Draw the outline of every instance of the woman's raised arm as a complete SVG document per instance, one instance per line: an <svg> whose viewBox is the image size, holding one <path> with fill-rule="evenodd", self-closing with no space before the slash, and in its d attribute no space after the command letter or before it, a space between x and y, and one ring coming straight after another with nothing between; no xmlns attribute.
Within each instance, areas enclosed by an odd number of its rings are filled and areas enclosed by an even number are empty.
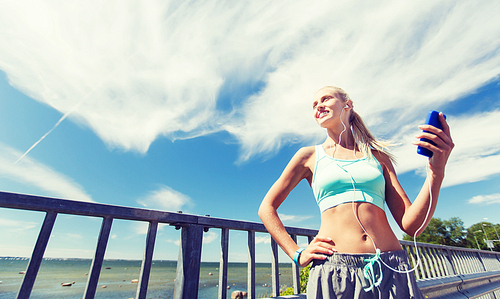
<svg viewBox="0 0 500 299"><path fill-rule="evenodd" d="M442 130L429 125L423 125L418 128L429 132L422 132L415 136L418 140L414 144L428 149L432 151L433 155L428 162L428 171L426 179L415 201L411 203L398 180L393 166L388 159L381 158L384 170L384 176L386 180L386 201L396 221L402 230L409 235L416 237L423 231L431 219L436 207L441 186L445 173L445 167L454 145L451 136L449 127L442 113L440 113L439 118L443 128ZM421 137L433 141L435 145L420 140Z"/></svg>

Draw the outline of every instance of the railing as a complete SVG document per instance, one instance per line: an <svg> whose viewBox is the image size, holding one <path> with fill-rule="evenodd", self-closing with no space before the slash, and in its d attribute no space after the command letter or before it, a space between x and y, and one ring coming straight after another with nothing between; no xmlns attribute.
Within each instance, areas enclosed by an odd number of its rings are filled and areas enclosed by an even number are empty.
<svg viewBox="0 0 500 299"><path fill-rule="evenodd" d="M260 223L230 220L217 218L126 207L34 196L12 193L0 192L0 207L45 212L45 217L29 263L18 293L17 298L29 298L53 227L58 214L67 214L103 218L95 252L83 298L94 298L113 221L117 219L149 222L148 230L136 298L146 298L158 225L163 222L181 230L181 236L174 294L174 298L197 298L198 291L203 233L211 229L221 229L221 255L219 271L219 286L227 285L228 265L229 230L247 231L248 236L248 298L252 299L256 298L255 285L255 232L267 233L265 227ZM428 298L437 298L458 292L464 294L464 298L476 298L500 288L500 253L470 249L418 243L419 254L421 261L415 273L419 287ZM272 297L279 297L279 266L277 245L271 238L272 266ZM296 240L298 236L306 236L310 242L318 231L293 227L286 227L288 233ZM416 264L417 254L413 242L401 241L402 246L409 254L411 263ZM300 294L299 267L292 263L294 294ZM218 298L225 299L227 295L226 288L219 287ZM296 298L305 298L305 295L295 295Z"/></svg>
<svg viewBox="0 0 500 299"><path fill-rule="evenodd" d="M227 286L229 235L230 230L246 231L248 235L248 298L256 299L255 286L255 232L267 233L265 227L260 223L230 220L203 216L196 216L184 214L83 202L35 196L4 192L0 192L0 207L27 210L47 212L19 291L16 298L29 298L53 227L58 214L65 214L98 217L103 218L96 248L83 298L94 298L113 220L118 219L149 222L144 255L140 275L136 298L146 298L158 223L165 223L181 230L181 241L178 260L174 294L174 298L196 298L198 294L198 287L201 259L203 233L212 228L221 229L221 257L219 271L219 286ZM273 257L272 262L272 296L279 297L279 279L278 246L272 239L271 244ZM295 238L299 236L306 236L311 240L316 234L317 230L287 227L287 231ZM294 265L292 270L296 294L300 292L299 273L299 268ZM218 297L224 299L228 296L225 288L220 287Z"/></svg>
<svg viewBox="0 0 500 299"><path fill-rule="evenodd" d="M414 272L416 277L418 286L427 298L437 298L449 296L454 293L456 298L475 298L489 294L498 297L484 297L487 298L500 298L500 268L500 253L480 250L431 244L417 243L418 247L418 254L421 260L418 267ZM410 260L414 266L417 261L417 253L413 242L404 241L400 241L403 247L409 254Z"/></svg>

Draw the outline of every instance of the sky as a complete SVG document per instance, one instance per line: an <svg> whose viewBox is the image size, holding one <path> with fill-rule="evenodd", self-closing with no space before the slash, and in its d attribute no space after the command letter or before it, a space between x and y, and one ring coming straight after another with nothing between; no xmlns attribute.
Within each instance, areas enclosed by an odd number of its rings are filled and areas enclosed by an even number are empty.
<svg viewBox="0 0 500 299"><path fill-rule="evenodd" d="M325 134L312 117L311 103L314 93L324 85L335 85L346 90L373 133L381 139L393 141L399 179L412 201L424 183L426 158L417 155L413 140L430 109L446 113L455 146L450 158L434 218L461 217L466 227L482 221L500 223L500 22L498 1L312 1L46 1L2 0L0 4L0 190L75 200L258 222L257 210L263 197L299 148L324 142ZM102 220L80 216L58 215L45 257L92 257ZM0 208L0 256L30 256L45 214ZM278 210L285 225L319 229L320 213L308 183L301 182ZM113 224L106 258L142 259L147 224L116 220ZM170 226L159 226L154 259L177 259L180 232ZM220 230L212 229L204 235L202 261L219 261ZM247 261L246 232L230 231L230 261ZM270 240L267 234L257 234L257 261L270 261ZM403 236L386 208L389 220L398 238ZM307 241L299 238L299 246Z"/></svg>

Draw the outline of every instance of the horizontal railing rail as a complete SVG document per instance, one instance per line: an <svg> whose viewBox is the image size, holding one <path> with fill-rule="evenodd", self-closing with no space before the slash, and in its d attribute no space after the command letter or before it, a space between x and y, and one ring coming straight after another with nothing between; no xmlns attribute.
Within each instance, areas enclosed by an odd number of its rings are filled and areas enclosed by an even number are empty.
<svg viewBox="0 0 500 299"><path fill-rule="evenodd" d="M256 240L255 233L268 233L262 223L226 219L169 212L45 197L5 192L0 192L0 207L42 212L46 213L25 274L16 298L29 298L58 213L102 218L101 227L83 298L94 298L112 224L115 219L148 222L149 224L136 298L146 298L158 224L167 224L181 230L174 294L174 298L197 298L198 292L203 233L213 228L221 230L221 255L219 271L219 298L226 299L227 291L222 286L227 285L228 265L229 231L233 230L246 231L248 235L248 273L247 278L248 290L248 298L255 299L255 248ZM420 259L419 265L414 273L420 288L428 298L436 298L452 292L460 292L471 298L500 288L500 253L487 251L421 243L417 243L418 254L413 242L401 241L402 247L407 251L413 266ZM271 238L272 270L272 297L280 296L278 245ZM287 231L295 241L299 237L307 237L310 242L319 231L294 227L286 227ZM300 268L292 262L292 273L294 293L300 294ZM295 295L299 298L304 295Z"/></svg>

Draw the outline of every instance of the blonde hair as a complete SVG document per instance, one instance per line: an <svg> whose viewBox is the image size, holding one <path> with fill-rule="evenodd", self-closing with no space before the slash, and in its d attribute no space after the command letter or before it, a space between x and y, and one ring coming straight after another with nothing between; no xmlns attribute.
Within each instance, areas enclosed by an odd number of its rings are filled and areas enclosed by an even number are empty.
<svg viewBox="0 0 500 299"><path fill-rule="evenodd" d="M391 162L395 163L395 158L393 154L388 151L389 147L394 145L392 142L379 140L374 137L365 124L361 116L352 108L349 119L349 124L356 144L360 151L366 156L373 158L373 150L388 158ZM323 88L330 88L334 90L339 98L345 102L350 100L352 101L348 94L342 89L338 87L330 86L326 86Z"/></svg>

